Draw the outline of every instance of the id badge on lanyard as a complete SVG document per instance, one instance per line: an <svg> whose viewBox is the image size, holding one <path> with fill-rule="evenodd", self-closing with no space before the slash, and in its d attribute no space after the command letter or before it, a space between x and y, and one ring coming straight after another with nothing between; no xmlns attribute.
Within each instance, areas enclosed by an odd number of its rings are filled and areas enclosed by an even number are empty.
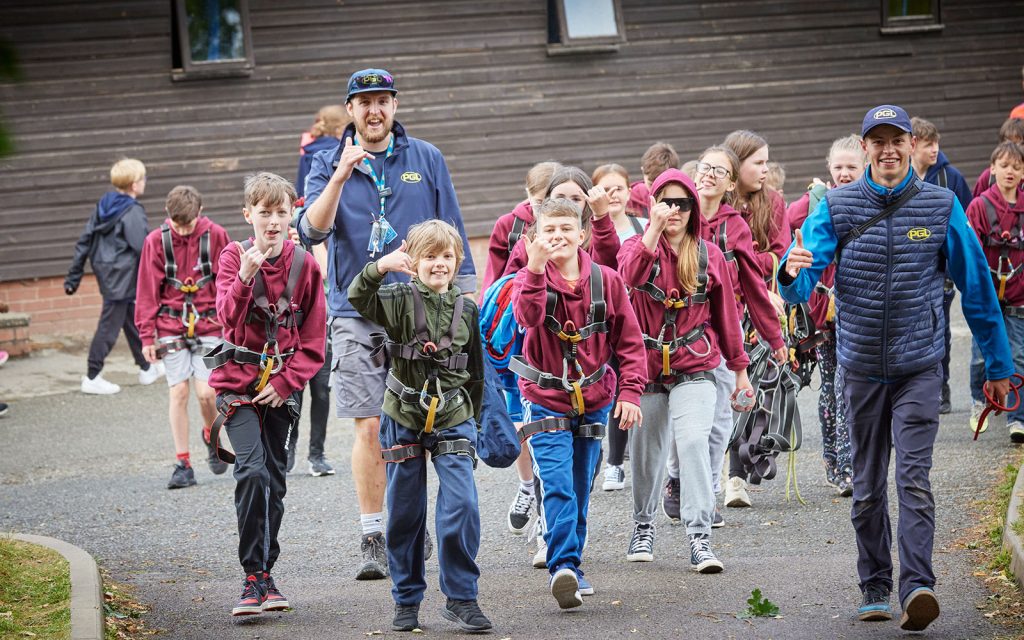
<svg viewBox="0 0 1024 640"><path fill-rule="evenodd" d="M379 214L370 213L372 223L370 237L367 248L371 257L376 257L378 253L383 253L385 247L397 238L397 233L387 220L385 216L386 210L386 199L392 194L392 190L386 186L384 166L379 177L369 160L364 158L363 162L367 169L379 195ZM394 148L394 135L392 134L386 153L385 162L392 155Z"/></svg>

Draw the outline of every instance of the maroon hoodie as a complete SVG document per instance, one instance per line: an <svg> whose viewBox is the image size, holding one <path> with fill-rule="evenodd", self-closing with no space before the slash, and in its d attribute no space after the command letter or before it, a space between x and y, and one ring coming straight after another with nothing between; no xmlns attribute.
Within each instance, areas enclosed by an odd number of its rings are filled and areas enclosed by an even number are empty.
<svg viewBox="0 0 1024 640"><path fill-rule="evenodd" d="M994 205L999 219L999 225L1002 231L1009 231L1015 227L1024 211L1024 191L1018 186L1016 203L1011 207L1004 198L997 185L993 185L972 201L966 211L969 222L981 241L990 268L997 269L1002 249L998 246L985 246L985 238L991 235L998 240L991 231L985 198ZM1024 306L1024 273L1019 273L1006 281L1004 303L1009 306ZM1014 266L1020 265L1024 260L1024 242L1015 249L1011 248L1008 253L1009 262ZM992 273L992 278L998 294L1000 280Z"/></svg>
<svg viewBox="0 0 1024 640"><path fill-rule="evenodd" d="M620 240L613 221L608 214L599 219L591 218L591 234L589 254L598 264L609 267L613 270L617 268L616 257L620 247ZM528 260L524 244L520 241L514 248L502 275L502 276L517 272L526 266Z"/></svg>
<svg viewBox="0 0 1024 640"><path fill-rule="evenodd" d="M625 208L627 212L639 217L647 217L649 213L648 209L649 203L650 192L644 181L637 181L630 186L630 197Z"/></svg>
<svg viewBox="0 0 1024 640"><path fill-rule="evenodd" d="M526 200L520 203L509 213L503 215L498 219L490 237L487 262L480 295L481 302L487 289L497 280L501 278L504 273L510 257L508 246L508 237L512 229L514 220L518 218L524 222L523 232L525 233L534 223L534 217L530 201Z"/></svg>
<svg viewBox="0 0 1024 640"><path fill-rule="evenodd" d="M548 287L558 291L560 301L554 312L556 319L563 324L569 319L578 327L585 326L591 303L590 284L592 258L581 248L578 252L580 279L572 290L551 261L547 264L544 274L536 274L525 268L518 271L513 283L512 304L517 323L526 329L523 354L528 363L539 370L560 376L563 371L563 342L544 325ZM614 356L618 359L618 400L638 405L646 382L643 344L639 327L621 278L613 269L600 265L606 306L607 333L597 333L578 343L577 360L585 375L590 375ZM541 389L533 382L520 378L519 387L524 397L550 410L568 413L572 408L569 394L559 389ZM609 365L600 381L583 389L584 401L588 411L600 409L612 402L616 395L616 374Z"/></svg>
<svg viewBox="0 0 1024 640"><path fill-rule="evenodd" d="M135 322L144 346L151 346L158 338L181 335L187 331L182 319L166 315L157 315L162 304L181 312L186 295L165 280L165 257L163 249L161 228L148 233L144 242L139 264L135 313ZM169 218L164 222L171 227L171 239L178 280L185 281L188 277L197 282L202 276L200 265L200 238L208 230L210 239L209 252L210 265L215 277L219 274L218 257L230 240L225 230L205 216L199 216L194 231L188 235L181 235L174 231ZM193 302L200 313L209 310L215 310L216 281L207 283L193 295ZM197 320L194 332L196 336L221 336L222 330L214 316Z"/></svg>
<svg viewBox="0 0 1024 640"><path fill-rule="evenodd" d="M705 218L702 227L702 236L706 242L718 246L718 234L723 222L726 227L726 250L734 253L735 261L727 261L731 285L735 294L738 317L741 323L745 306L749 311L753 325L762 338L767 341L774 351L785 345L782 335L779 320L769 298L763 272L755 256L750 229L739 212L726 203L722 203L717 213L710 219Z"/></svg>
<svg viewBox="0 0 1024 640"><path fill-rule="evenodd" d="M771 239L769 247L757 247L756 258L767 280L771 278L776 264L781 261L791 242L792 236L789 223L787 218L785 202L780 194L771 188L764 186L772 206L772 214L777 230ZM743 218L750 224L750 212L745 206L741 211ZM778 260L773 260L771 253L776 256Z"/></svg>
<svg viewBox="0 0 1024 640"><path fill-rule="evenodd" d="M972 192L972 197L977 198L987 191L990 187L995 185L991 180L991 167L986 167L977 180ZM1024 188L1024 180L1022 180L1020 184L1021 188Z"/></svg>
<svg viewBox="0 0 1024 640"><path fill-rule="evenodd" d="M276 335L281 353L295 349L294 355L284 359L284 365L280 372L271 375L269 382L283 399L302 388L323 366L325 355L326 302L320 270L312 254L307 251L299 280L292 293L291 308L303 310L303 323L301 327L280 327ZM266 343L265 325L261 317L246 323L252 305L253 283L244 283L239 279L240 249L239 243L230 243L220 255L216 305L218 319L224 327L226 342L260 353ZM246 393L259 374L258 365L244 365L231 361L211 371L209 385L219 392ZM265 291L269 300L277 300L285 289L295 245L286 240L280 255L272 264L265 260L256 276L264 278Z"/></svg>
<svg viewBox="0 0 1024 640"><path fill-rule="evenodd" d="M717 367L724 352L729 370L744 370L750 362L744 349L740 322L736 312L731 278L722 252L711 242L705 242L708 253L706 302L679 310L676 320L676 333L670 339L683 335L699 325L704 325L706 340L700 340L686 348L678 348L670 359L670 368L687 373L707 371ZM677 275L677 254L663 234L659 239L656 252L652 252L643 244L642 236L636 235L625 241L619 255L620 271L627 286L634 288L646 283L656 261L660 266L660 272L654 284L666 292L673 290L684 291ZM664 325L665 305L643 292L633 290L631 301L642 331L648 336L657 337ZM698 238L704 237L704 221L699 209L699 198L692 180L678 169L668 169L653 182L651 192L656 193L668 183L679 183L695 201L689 217L688 232ZM647 375L650 380L657 380L662 370L662 355L660 351L645 349L647 356Z"/></svg>

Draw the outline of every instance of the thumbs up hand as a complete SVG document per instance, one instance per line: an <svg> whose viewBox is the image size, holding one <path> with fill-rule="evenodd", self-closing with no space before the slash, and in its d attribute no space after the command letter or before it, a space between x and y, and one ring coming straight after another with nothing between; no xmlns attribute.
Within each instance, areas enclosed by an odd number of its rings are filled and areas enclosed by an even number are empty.
<svg viewBox="0 0 1024 640"><path fill-rule="evenodd" d="M802 231L798 228L795 233L795 243L788 256L786 263L786 270L790 277L796 278L801 270L810 267L813 261L813 254L805 248L803 244Z"/></svg>

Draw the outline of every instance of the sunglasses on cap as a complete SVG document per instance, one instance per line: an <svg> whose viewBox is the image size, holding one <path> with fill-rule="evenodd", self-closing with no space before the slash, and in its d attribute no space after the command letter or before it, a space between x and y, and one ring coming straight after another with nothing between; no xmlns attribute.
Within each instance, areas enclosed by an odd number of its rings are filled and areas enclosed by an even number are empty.
<svg viewBox="0 0 1024 640"><path fill-rule="evenodd" d="M683 213L692 211L694 202L693 198L684 197L680 198L663 198L659 201L671 207L673 206L677 207L679 211Z"/></svg>

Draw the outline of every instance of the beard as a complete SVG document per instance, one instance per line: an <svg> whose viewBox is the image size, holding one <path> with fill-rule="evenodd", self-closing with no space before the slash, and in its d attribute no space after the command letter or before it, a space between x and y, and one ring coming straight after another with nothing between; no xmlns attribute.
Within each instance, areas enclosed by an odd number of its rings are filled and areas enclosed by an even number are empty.
<svg viewBox="0 0 1024 640"><path fill-rule="evenodd" d="M393 118L385 118L382 123L383 125L379 133L372 131L365 120L358 123L356 127L360 142L363 143L375 144L384 141L391 132L393 122Z"/></svg>

